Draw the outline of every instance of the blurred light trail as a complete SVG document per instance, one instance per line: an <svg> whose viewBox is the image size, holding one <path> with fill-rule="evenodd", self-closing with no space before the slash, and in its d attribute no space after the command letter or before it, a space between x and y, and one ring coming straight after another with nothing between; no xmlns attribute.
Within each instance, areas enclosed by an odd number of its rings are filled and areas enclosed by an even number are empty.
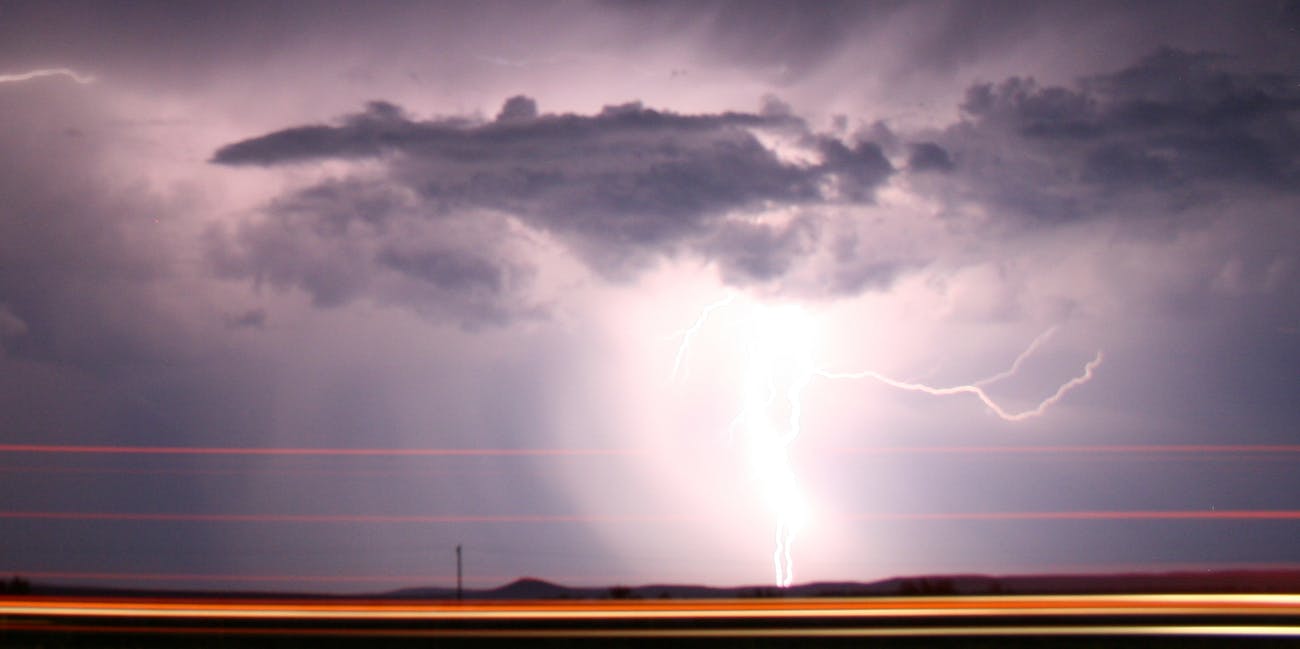
<svg viewBox="0 0 1300 649"><path fill-rule="evenodd" d="M458 515L383 515L329 514L213 514L191 513L18 511L0 511L0 519L63 520L96 521L179 522L322 523L669 523L699 521L702 517L679 515Z"/></svg>
<svg viewBox="0 0 1300 649"><path fill-rule="evenodd" d="M1043 595L1009 596L797 598L784 599L732 598L680 600L559 600L434 602L357 599L328 600L256 599L244 601L204 598L79 598L37 599L0 597L0 614L17 615L38 612L49 615L137 616L141 613L169 617L306 617L340 619L406 619L472 617L480 619L540 619L569 617L574 614L601 619L680 619L745 618L775 615L803 618L888 617L916 617L1014 615L1056 616L1087 612L1139 616L1160 612L1222 612L1295 615L1300 609L1300 594L1122 594L1118 595Z"/></svg>
<svg viewBox="0 0 1300 649"><path fill-rule="evenodd" d="M1218 455L1225 456L1254 455L1288 462L1284 455L1300 453L1300 445L1263 444L1259 445L1171 445L1114 445L924 446L813 446L805 450L813 455L1014 455L1018 454L1103 455ZM454 475L460 472L454 469L361 469L346 467L313 468L251 467L222 468L172 467L138 468L50 465L0 465L0 473L42 473L156 475L243 475L254 473L305 475L391 476L396 475ZM511 452L504 454L488 451L444 453L417 449L413 452L398 450L391 452L381 449L339 449L347 452L335 452L331 449L313 449L300 455L399 457L563 457L567 455L582 457L636 457L663 452L656 449L627 449L576 450L572 453L544 452L534 454ZM211 449L164 449L133 447L115 447L110 451L91 450L98 447L41 446L23 445L19 447L0 445L0 452L66 454L108 454L267 455L292 456L295 449ZM463 470L474 475L482 475L485 470Z"/></svg>
<svg viewBox="0 0 1300 649"><path fill-rule="evenodd" d="M235 514L21 511L0 511L0 519L92 521L260 523L601 523L641 523L664 524L704 521L704 516L670 515L397 515L333 514ZM1111 511L961 512L939 513L857 513L826 517L850 520L987 520L991 521L1008 520L1300 520L1300 510L1118 510Z"/></svg>
<svg viewBox="0 0 1300 649"><path fill-rule="evenodd" d="M17 444L0 444L0 452L19 453L108 454L205 455L307 456L538 456L620 456L641 455L647 453L647 449L565 449L523 448L516 449L436 448L392 449L362 448L288 448L246 447L183 447L161 446L96 446Z"/></svg>
<svg viewBox="0 0 1300 649"><path fill-rule="evenodd" d="M219 575L208 572L49 572L21 570L0 571L7 575L21 575L27 579L48 579L104 581L229 581L234 584L240 581L269 581L273 583L285 583L289 581L308 581L324 583L383 583L410 584L416 581L427 582L455 580L457 575L322 575ZM466 581L489 584L503 584L520 578L513 576L496 575L474 576L463 577Z"/></svg>
<svg viewBox="0 0 1300 649"><path fill-rule="evenodd" d="M443 476L506 476L514 474L504 468L488 469L415 468L411 469L358 469L347 467L335 467L310 469L255 466L216 469L200 468L128 468L106 467L50 466L0 466L0 473L67 474L95 474L143 476L152 475L221 476L270 475L280 476L393 477L405 476L420 477Z"/></svg>
<svg viewBox="0 0 1300 649"><path fill-rule="evenodd" d="M259 574L173 573L110 572L33 571L15 569L11 570L0 570L0 574L17 574L29 579L55 580L110 581L120 582L129 581L188 581L241 583L249 582L287 583L292 582L357 583L391 583L408 585L412 583L445 583L455 580L456 574L434 575L402 574L398 575L315 575ZM517 580L518 576L496 575L469 575L462 578L470 582L497 585Z"/></svg>
<svg viewBox="0 0 1300 649"><path fill-rule="evenodd" d="M843 454L1045 454L1052 453L1075 454L1151 454L1155 453L1218 454L1259 454L1300 453L1300 445L1080 445L1058 446L1039 445L1035 446L940 446L918 447L837 447L817 450Z"/></svg>
<svg viewBox="0 0 1300 649"><path fill-rule="evenodd" d="M0 597L0 613L9 632L42 634L58 647L69 643L69 633L106 644L110 634L119 634L114 645L138 644L145 635L188 639L288 637L300 643L309 638L392 639L571 639L696 638L725 643L741 638L808 640L820 638L986 638L998 642L1011 636L1123 638L1146 637L1300 637L1300 596L1287 594L1219 594L1125 595L966 595L939 597L872 597L747 599L625 600L416 601L358 597L320 600L263 597L236 601L199 597Z"/></svg>
<svg viewBox="0 0 1300 649"><path fill-rule="evenodd" d="M949 513L889 513L855 514L846 517L852 520L924 521L928 520L945 521L951 520L974 521L1041 520L1300 520L1300 510L1149 510L1141 511L985 512Z"/></svg>
<svg viewBox="0 0 1300 649"><path fill-rule="evenodd" d="M65 76L79 84L87 84L94 81L94 77L81 74L68 68L47 68L12 74L0 74L0 83L12 83L32 80L44 77L57 76Z"/></svg>

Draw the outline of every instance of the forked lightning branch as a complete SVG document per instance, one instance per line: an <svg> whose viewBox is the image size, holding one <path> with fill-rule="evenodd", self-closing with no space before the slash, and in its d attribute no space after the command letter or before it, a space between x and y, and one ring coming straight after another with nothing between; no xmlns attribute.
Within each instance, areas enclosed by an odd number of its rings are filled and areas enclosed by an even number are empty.
<svg viewBox="0 0 1300 649"><path fill-rule="evenodd" d="M850 380L870 379L897 389L939 396L971 395L1002 420L1014 422L1040 416L1072 390L1090 380L1104 358L1100 351L1084 366L1080 374L1058 386L1049 396L1026 410L1012 411L996 402L983 387L1015 375L1025 360L1045 343L1055 330L1051 328L1033 340L1007 369L969 384L941 387L896 379L876 371L832 372L817 366L815 359L818 331L813 317L796 305L768 306L755 303L742 320L740 342L746 354L739 411L731 425L731 434L742 440L765 502L775 517L775 544L773 562L776 586L785 587L794 583L793 542L805 521L806 507L789 460L789 449L801 433L802 395L813 379ZM692 341L716 311L734 304L736 295L730 295L704 308L691 326L678 332L679 344L673 366L673 379L677 380Z"/></svg>

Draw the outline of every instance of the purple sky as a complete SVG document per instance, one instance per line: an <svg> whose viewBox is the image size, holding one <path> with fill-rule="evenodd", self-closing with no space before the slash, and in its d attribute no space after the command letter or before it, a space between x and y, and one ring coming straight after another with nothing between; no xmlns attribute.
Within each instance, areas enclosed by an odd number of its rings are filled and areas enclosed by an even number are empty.
<svg viewBox="0 0 1300 649"><path fill-rule="evenodd" d="M769 584L781 494L796 493L803 521L791 549L795 581L869 580L919 572L1017 573L1300 565L1300 194L1300 3L827 3L810 8L765 2L294 3L0 2L0 572L74 583L364 591L454 581L453 547L463 543L470 586L491 586L525 574L573 584L652 583ZM757 461L744 411L758 359L773 353L783 391L804 358L824 372L870 371L936 387L964 385L1006 370L1038 335L1051 331L1014 375L984 387L1009 412L1031 409L1105 351L1095 375L1033 419L1006 422L972 394L934 396L873 381L812 377L800 394L799 433L778 463L788 485ZM139 453L145 447L216 449L378 449L385 453ZM674 373L684 329L730 294L693 335ZM788 421L788 407L774 402L766 419ZM754 330L780 334L750 347ZM769 327L787 312L801 325Z"/></svg>

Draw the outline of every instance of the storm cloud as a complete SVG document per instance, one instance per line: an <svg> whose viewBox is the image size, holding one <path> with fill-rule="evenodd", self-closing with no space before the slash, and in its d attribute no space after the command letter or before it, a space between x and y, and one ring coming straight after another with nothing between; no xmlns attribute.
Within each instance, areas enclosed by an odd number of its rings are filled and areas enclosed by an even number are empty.
<svg viewBox="0 0 1300 649"><path fill-rule="evenodd" d="M504 258L482 256L493 240L481 237L424 246L408 237L410 229L441 228L473 211L480 222L502 214L563 239L596 270L610 277L624 277L684 247L720 260L728 277L740 283L778 278L815 229L809 220L799 227L754 222L768 208L874 202L874 191L896 171L877 145L864 141L849 144L810 132L804 122L781 111L687 115L651 109L636 103L608 106L594 116L538 114L535 101L519 95L506 101L495 121L459 118L417 121L396 105L379 101L333 125L295 127L223 146L212 157L217 164L273 166L335 160L379 159L386 166L381 178L368 184L354 180L332 181L305 189L270 206L263 222L247 225L236 238L236 251L217 249L218 265L226 275L264 277L301 286L322 306L352 298L378 266L432 286L438 302L464 295L469 300L490 300L527 274ZM813 154L810 162L792 162L758 137L765 131ZM369 236L402 231L402 252L386 244L365 252L354 247Z"/></svg>
<svg viewBox="0 0 1300 649"><path fill-rule="evenodd" d="M1178 212L1192 202L1235 199L1260 193L1293 193L1300 184L1300 127L1293 117L1300 108L1300 88L1284 75L1236 73L1225 56L1161 49L1118 71L1086 78L1071 86L1043 86L1032 79L1018 77L970 86L960 107L965 119L936 136L938 149L917 149L912 161L924 170L951 153L965 198L1032 222L1059 222L1107 215L1126 201L1159 195L1160 213Z"/></svg>
<svg viewBox="0 0 1300 649"><path fill-rule="evenodd" d="M885 385L814 378L807 386L790 465L817 519L793 547L800 580L880 579L902 574L1048 572L1295 564L1295 525L1283 520L941 520L933 515L1001 512L1295 511L1296 446L1300 308L1300 121L1296 2L830 2L807 6L768 1L459 3L104 3L15 1L0 11L0 440L7 445L121 446L122 453L0 452L0 492L14 521L0 541L0 571L77 584L99 574L108 585L368 591L449 582L451 549L463 544L467 577L491 587L525 574L574 583L763 583L771 570L772 519L733 437L739 395L750 382L745 334L773 308L809 315L817 339L804 341L819 367L953 386L1018 369L986 387L998 404L1030 407L1103 349L1106 363L1042 418L1011 424L991 416L976 399L897 392ZM157 445L233 449L234 453L137 453ZM204 520L136 521L129 516L160 511ZM376 455L298 453L308 449L377 449ZM447 520L428 525L374 522L387 516ZM1016 355L1045 331L1056 332L1021 362ZM265 516L258 526L222 518ZM1120 454L1115 448L1185 449ZM498 523L514 516L557 523Z"/></svg>
<svg viewBox="0 0 1300 649"><path fill-rule="evenodd" d="M593 269L609 279L628 280L660 260L686 254L714 263L730 284L777 284L790 273L813 272L824 279L801 282L798 291L848 295L889 286L901 273L933 263L959 263L943 245L914 246L905 254L881 249L873 242L916 229L916 217L880 206L876 194L903 170L906 192L944 206L940 226L1011 235L1041 226L1105 218L1157 199L1156 214L1175 215L1194 203L1289 191L1300 184L1300 132L1293 119L1300 93L1280 75L1238 72L1224 56L1162 48L1117 71L1083 77L1070 85L1043 85L1023 76L973 84L964 92L959 121L940 129L896 131L880 123L849 138L817 132L782 103L770 98L764 111L684 115L632 103L608 106L594 115L541 113L531 97L507 99L493 120L451 116L420 121L393 103L377 101L333 124L296 126L225 145L211 159L221 166L283 167L332 161L377 162L378 175L329 179L276 200L234 236L213 236L213 258L222 275L302 288L321 306L337 305L366 294L471 321L509 321L514 304L526 302L533 271L523 242L502 246L511 221L558 238ZM982 225L963 215L973 210L996 215Z"/></svg>

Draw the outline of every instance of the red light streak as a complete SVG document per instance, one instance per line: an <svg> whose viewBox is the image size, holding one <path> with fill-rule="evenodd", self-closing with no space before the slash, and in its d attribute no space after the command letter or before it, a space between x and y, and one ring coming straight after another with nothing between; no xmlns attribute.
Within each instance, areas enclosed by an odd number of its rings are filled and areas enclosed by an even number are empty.
<svg viewBox="0 0 1300 649"><path fill-rule="evenodd" d="M397 457L448 456L453 457L506 456L632 456L646 454L645 449L507 449L435 448L397 449L356 448L189 447L147 446L0 444L0 452L20 453L103 454L177 455L239 455L262 456L390 456Z"/></svg>
<svg viewBox="0 0 1300 649"><path fill-rule="evenodd" d="M231 514L163 513L90 512L13 511L2 511L0 519L112 521L275 523L542 523L670 523L695 521L701 518L680 515L666 516L604 515L363 515L341 514Z"/></svg>
<svg viewBox="0 0 1300 649"><path fill-rule="evenodd" d="M832 452L854 454L1046 454L1050 453L1083 454L1095 453L1118 454L1130 453L1137 454L1165 453L1212 454L1249 454L1300 453L1300 445L1089 445L1055 446L1040 445L1036 446L944 446L922 447L835 447Z"/></svg>
<svg viewBox="0 0 1300 649"><path fill-rule="evenodd" d="M184 455L239 456L436 457L634 457L655 454L655 449L639 448L567 449L475 449L427 448L405 449L348 448L213 447L117 446L14 444L0 444L0 453L33 454ZM840 447L826 447L809 449L830 454L898 455L909 454L1046 454L1053 453L1076 454L1102 453L1111 454L1191 453L1200 454L1251 454L1300 453L1299 445L1027 445L1019 446Z"/></svg>
<svg viewBox="0 0 1300 649"><path fill-rule="evenodd" d="M1057 520L1300 520L1300 510L1185 510L1181 511L1161 510L1143 511L1097 511L999 512L933 513L906 513L854 514L847 517L854 520L929 521L958 521Z"/></svg>
<svg viewBox="0 0 1300 649"><path fill-rule="evenodd" d="M252 574L181 573L99 572L34 571L23 570L5 570L0 572L6 574L18 574L31 579L97 580L116 581L197 581L220 582L369 582L378 583L449 582L455 579L455 574L441 575L298 575ZM466 581L490 584L508 583L518 577L500 575L465 576Z"/></svg>
<svg viewBox="0 0 1300 649"><path fill-rule="evenodd" d="M510 523L638 523L664 524L698 522L706 517L681 515L375 515L333 514L229 514L29 511L0 511L0 519L99 521L249 523L474 523L487 524ZM900 521L976 521L1045 520L1300 520L1300 510L1115 510L1108 511L971 512L929 513L859 513L842 515L846 520Z"/></svg>

